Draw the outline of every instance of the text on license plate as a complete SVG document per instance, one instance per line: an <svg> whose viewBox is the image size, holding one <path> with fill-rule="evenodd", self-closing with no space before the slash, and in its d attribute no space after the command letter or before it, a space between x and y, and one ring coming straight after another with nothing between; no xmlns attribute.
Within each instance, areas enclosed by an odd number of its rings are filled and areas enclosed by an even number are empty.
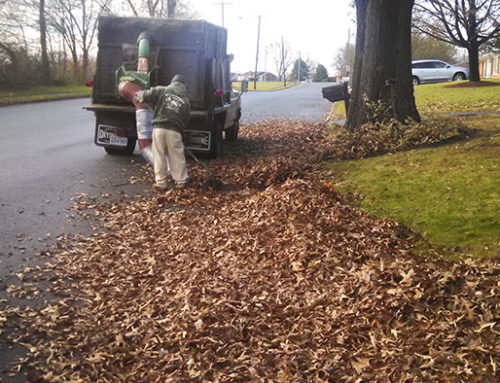
<svg viewBox="0 0 500 383"><path fill-rule="evenodd" d="M128 138L122 136L124 130L121 128L111 126L102 124L99 124L97 131L97 143L100 144L118 146L127 146Z"/></svg>

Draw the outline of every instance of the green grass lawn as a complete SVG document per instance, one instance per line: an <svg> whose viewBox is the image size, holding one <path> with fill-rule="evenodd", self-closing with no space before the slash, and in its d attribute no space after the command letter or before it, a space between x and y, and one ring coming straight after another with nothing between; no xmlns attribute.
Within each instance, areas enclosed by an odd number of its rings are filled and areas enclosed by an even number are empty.
<svg viewBox="0 0 500 383"><path fill-rule="evenodd" d="M273 91L278 90L285 89L283 82L266 82L258 81L256 84L256 91ZM241 82L232 82L232 88L237 90L241 90ZM248 83L248 91L254 91L254 83L253 81ZM287 82L286 84L286 88L288 88L297 84L298 83L292 82Z"/></svg>
<svg viewBox="0 0 500 383"><path fill-rule="evenodd" d="M500 111L500 86L481 87L473 88L469 87L459 88L449 88L448 86L458 83L452 82L445 82L447 83L430 84L421 85L414 87L414 92L417 108L420 114L485 111ZM346 117L344 102L335 102L329 116L332 120L341 119ZM500 79L488 79L489 82L495 82L500 84Z"/></svg>
<svg viewBox="0 0 500 383"><path fill-rule="evenodd" d="M10 104L28 102L59 99L77 97L86 97L91 95L91 88L83 86L73 86L38 86L26 89L0 89L0 105L6 105Z"/></svg>
<svg viewBox="0 0 500 383"><path fill-rule="evenodd" d="M405 225L422 234L429 243L447 257L471 256L477 257L500 255L500 116L495 115L461 118L466 125L477 130L477 135L461 142L359 160L335 162L326 165L330 169L340 191L355 191L362 195L361 207L378 216L389 217ZM437 105L442 94L436 94Z"/></svg>
<svg viewBox="0 0 500 383"><path fill-rule="evenodd" d="M478 87L451 88L447 86L457 83L449 83L429 84L421 85L414 87L415 98L418 110L420 114L454 112L483 111L500 111L500 86ZM495 82L500 84L500 79L488 79L487 81Z"/></svg>

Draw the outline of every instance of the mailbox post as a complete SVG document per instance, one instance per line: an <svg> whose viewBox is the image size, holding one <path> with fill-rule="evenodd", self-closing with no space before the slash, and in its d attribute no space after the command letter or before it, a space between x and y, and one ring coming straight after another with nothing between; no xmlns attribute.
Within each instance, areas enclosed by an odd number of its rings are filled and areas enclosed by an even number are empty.
<svg viewBox="0 0 500 383"><path fill-rule="evenodd" d="M243 80L241 83L241 91L243 92L247 92L248 90L248 82L247 80Z"/></svg>

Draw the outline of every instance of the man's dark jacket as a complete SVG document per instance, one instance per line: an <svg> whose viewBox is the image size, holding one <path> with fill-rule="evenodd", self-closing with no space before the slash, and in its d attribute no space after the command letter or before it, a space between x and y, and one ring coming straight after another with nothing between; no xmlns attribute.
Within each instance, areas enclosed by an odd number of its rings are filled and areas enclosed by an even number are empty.
<svg viewBox="0 0 500 383"><path fill-rule="evenodd" d="M190 103L187 92L186 86L180 82L174 82L168 86L159 86L146 90L137 92L136 100L141 103L149 104L153 106L153 127L175 130L181 134L189 122L190 116Z"/></svg>

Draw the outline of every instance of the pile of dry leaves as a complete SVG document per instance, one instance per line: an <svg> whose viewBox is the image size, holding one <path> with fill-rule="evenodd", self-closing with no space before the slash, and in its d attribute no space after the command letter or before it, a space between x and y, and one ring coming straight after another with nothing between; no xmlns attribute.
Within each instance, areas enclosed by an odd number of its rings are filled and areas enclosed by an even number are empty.
<svg viewBox="0 0 500 383"><path fill-rule="evenodd" d="M420 123L414 122L403 124L393 119L380 123L366 123L353 132L340 128L335 137L335 144L332 150L333 156L342 159L358 159L388 153L392 153L420 147L445 143L458 140L462 140L474 134L473 130L467 127L458 120L440 117L425 117Z"/></svg>
<svg viewBox="0 0 500 383"><path fill-rule="evenodd" d="M97 203L81 200L74 208L98 215L100 230L88 238L59 239L60 252L53 259L53 290L60 298L42 309L18 312L20 324L18 341L30 348L29 379L59 382L495 382L500 378L499 267L495 261L451 263L431 260L410 253L411 233L392 221L372 218L344 203L316 165L327 149L325 126L286 121L273 121L243 127L241 140L227 148L223 157L207 164L228 187L222 192L203 187L207 175L192 162L190 169L193 182L190 188L115 202Z"/></svg>

